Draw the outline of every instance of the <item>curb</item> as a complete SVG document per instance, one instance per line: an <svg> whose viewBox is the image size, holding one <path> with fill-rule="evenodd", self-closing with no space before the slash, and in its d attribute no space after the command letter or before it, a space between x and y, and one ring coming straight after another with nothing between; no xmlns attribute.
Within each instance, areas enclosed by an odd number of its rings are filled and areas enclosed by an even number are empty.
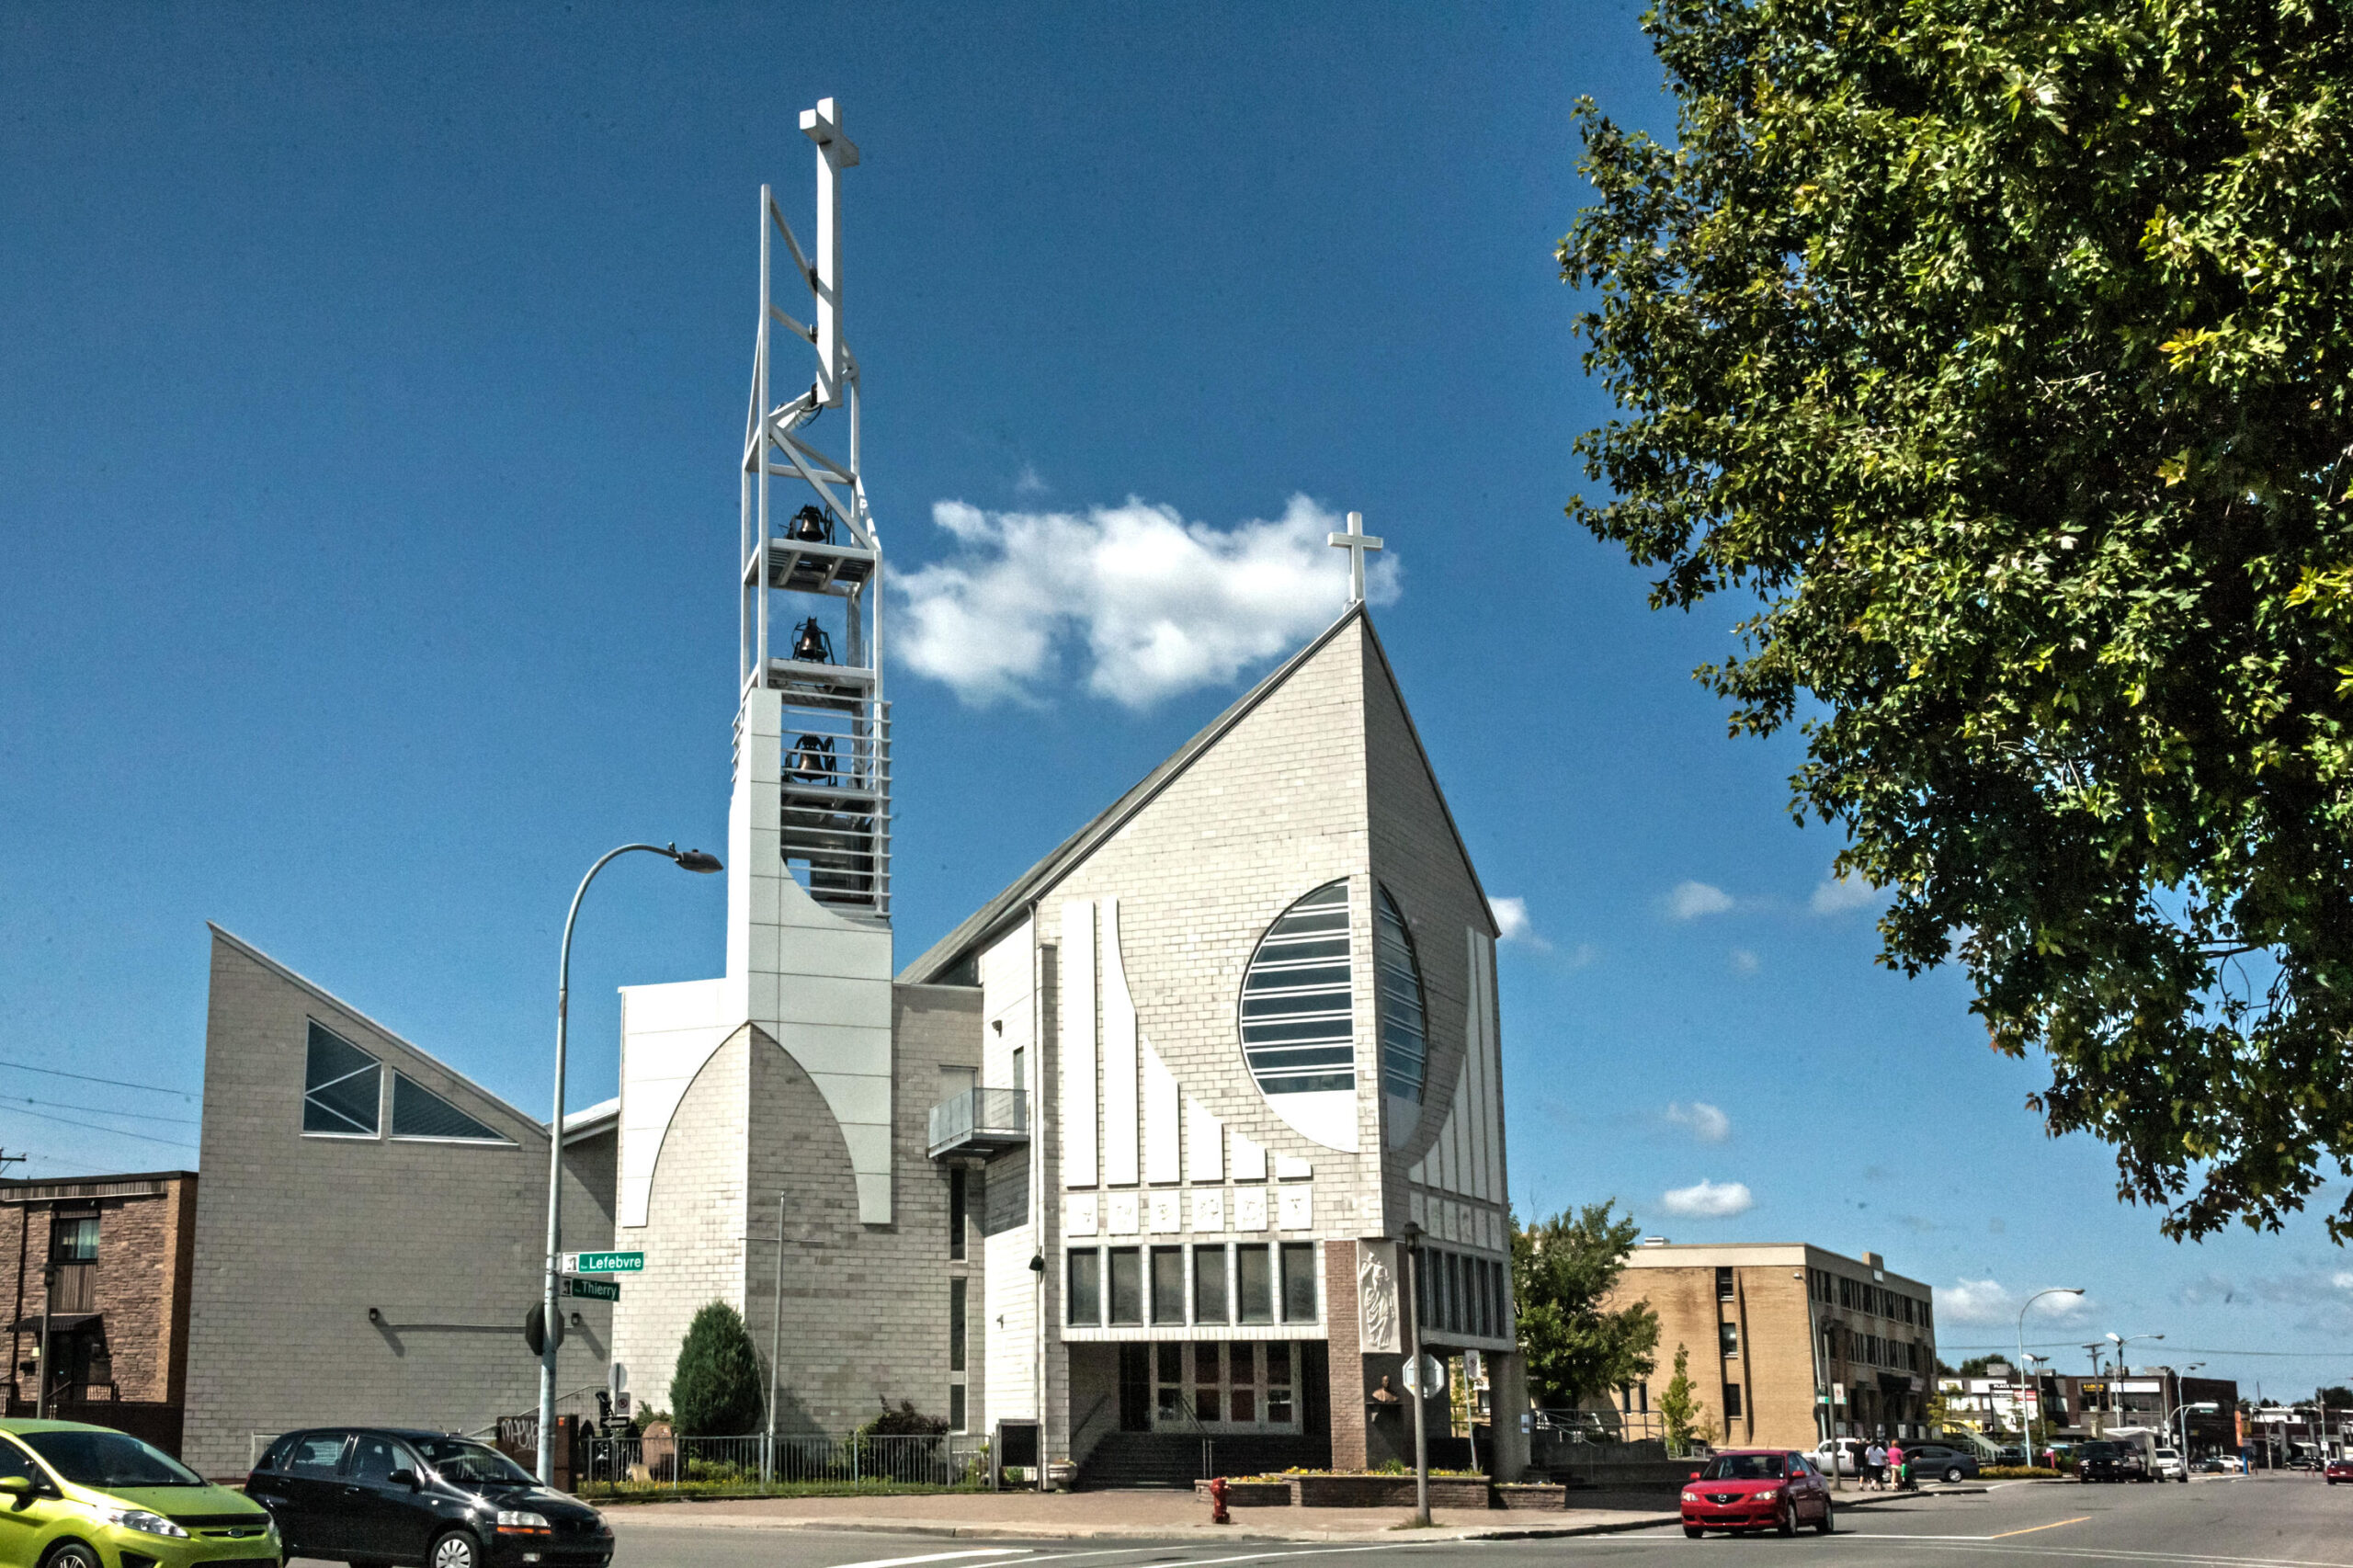
<svg viewBox="0 0 2353 1568"><path fill-rule="evenodd" d="M904 1523L854 1519L751 1519L739 1517L678 1522L677 1528L850 1533L949 1539L1051 1540L1097 1539L1159 1540L1199 1538L1237 1541L1380 1541L1402 1530L1396 1526L1358 1530L1297 1530L1275 1533L1203 1524L1135 1525L1104 1524L1086 1528L1059 1525ZM1496 1528L1454 1526L1411 1531L1412 1540L1437 1542L1481 1540L1522 1540L1607 1534L1661 1528L1679 1523L1679 1513L1561 1527L1531 1526Z"/></svg>

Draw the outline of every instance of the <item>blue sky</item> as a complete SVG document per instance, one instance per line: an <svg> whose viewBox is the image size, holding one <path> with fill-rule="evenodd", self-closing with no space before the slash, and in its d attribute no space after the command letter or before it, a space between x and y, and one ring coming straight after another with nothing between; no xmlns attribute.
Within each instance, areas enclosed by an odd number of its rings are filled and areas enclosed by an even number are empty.
<svg viewBox="0 0 2353 1568"><path fill-rule="evenodd" d="M1815 1240L1935 1283L1949 1346L2006 1341L2006 1299L2051 1282L2088 1286L2093 1305L2029 1336L2059 1345L2150 1330L2270 1392L2352 1378L2353 1271L2314 1224L2177 1248L2116 1199L2104 1149L2045 1138L2022 1103L2044 1072L1989 1052L1957 974L1906 983L1873 966L1872 904L1824 886L1836 836L1787 817L1791 743L1733 742L1689 669L1722 651L1733 608L1653 614L1640 575L1563 521L1575 433L1608 413L1581 371L1550 248L1578 206L1573 99L1655 125L1667 111L1630 3L1539 6L838 7L0 7L0 1058L108 1081L0 1072L0 1139L38 1174L190 1162L193 1103L124 1086L199 1081L209 918L219 921L526 1107L543 1109L556 940L569 891L590 858L632 836L722 846L733 706L734 460L752 333L757 185L806 211L812 160L796 112L834 94L867 158L847 183L847 324L867 377L869 483L896 571L979 617L931 656L997 672L957 684L897 666L900 947L910 957L1128 784L1266 668L1253 638L1292 643L1313 583L1255 620L1210 570L1199 618L1225 652L1153 681L1124 676L1116 644L1141 608L1082 573L1024 602L1023 517L1085 545L1156 517L1279 543L1282 520L1361 508L1399 573L1377 619L1491 892L1526 906L1504 961L1513 1189L1523 1212L1616 1195L1670 1237ZM616 986L716 971L722 892L642 857L601 881L577 942L577 1104L612 1092Z"/></svg>

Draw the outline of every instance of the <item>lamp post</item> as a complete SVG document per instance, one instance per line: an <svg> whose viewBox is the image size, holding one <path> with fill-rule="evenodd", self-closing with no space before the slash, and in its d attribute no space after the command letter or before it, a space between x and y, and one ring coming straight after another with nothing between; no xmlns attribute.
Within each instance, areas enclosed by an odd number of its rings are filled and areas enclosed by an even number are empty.
<svg viewBox="0 0 2353 1568"><path fill-rule="evenodd" d="M2082 1288L2049 1288L2029 1296L2022 1305L2018 1315L2017 1335L2018 1347L2020 1388L2019 1414L2025 1442L2025 1460L2029 1468L2033 1462L2033 1420L2029 1414L2026 1402L2028 1366L2023 1342L2023 1319L2033 1302L2047 1295L2066 1294L2080 1298L2086 1293Z"/></svg>
<svg viewBox="0 0 2353 1568"><path fill-rule="evenodd" d="M679 851L676 846L633 843L613 848L593 865L580 883L567 915L560 957L558 1014L548 1193L545 1264L540 1325L540 1378L537 1457L538 1474L542 1484L552 1485L557 1364L562 1323L558 1304L560 1264L560 1221L568 1035L568 986L570 952L576 916L590 883L608 863L629 852L646 852L665 856L684 869L707 874L723 869L718 858L699 850Z"/></svg>
<svg viewBox="0 0 2353 1568"><path fill-rule="evenodd" d="M1423 1528L1430 1525L1425 1403L1429 1391L1422 1386L1421 1325L1419 1320L1418 1244L1423 1233L1421 1226L1409 1220L1402 1230L1406 1251L1406 1282L1408 1336L1408 1392L1412 1399L1416 1505L1413 1523Z"/></svg>

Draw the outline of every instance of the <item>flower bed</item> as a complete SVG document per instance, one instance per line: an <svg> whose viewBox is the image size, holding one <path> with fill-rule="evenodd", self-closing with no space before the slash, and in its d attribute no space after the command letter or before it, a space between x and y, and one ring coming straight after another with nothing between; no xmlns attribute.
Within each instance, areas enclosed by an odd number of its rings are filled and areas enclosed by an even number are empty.
<svg viewBox="0 0 2353 1568"><path fill-rule="evenodd" d="M1243 1507L1291 1506L1292 1500L1291 1486L1286 1479L1279 1478L1226 1480L1226 1498L1229 1507ZM1198 1479L1195 1483L1196 1495L1207 1503L1210 1495L1211 1482Z"/></svg>
<svg viewBox="0 0 2353 1568"><path fill-rule="evenodd" d="M1413 1507L1416 1500L1415 1480L1410 1473L1298 1473L1290 1479L1294 1506L1337 1507ZM1434 1507L1485 1509L1491 1506L1489 1482L1483 1477L1431 1476L1428 1483L1429 1503Z"/></svg>

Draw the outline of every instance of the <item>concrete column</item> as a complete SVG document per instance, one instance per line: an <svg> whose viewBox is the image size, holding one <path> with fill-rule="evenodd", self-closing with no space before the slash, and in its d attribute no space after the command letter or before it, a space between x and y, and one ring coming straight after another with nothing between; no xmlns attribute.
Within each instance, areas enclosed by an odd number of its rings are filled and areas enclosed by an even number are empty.
<svg viewBox="0 0 2353 1568"><path fill-rule="evenodd" d="M1368 1468L1366 1362L1360 1351L1360 1322L1358 1279L1358 1249L1354 1241L1328 1240L1324 1246L1332 1468L1339 1471Z"/></svg>
<svg viewBox="0 0 2353 1568"><path fill-rule="evenodd" d="M1523 1354L1516 1352L1506 1355L1488 1355L1490 1405L1493 1426L1493 1466L1496 1482L1512 1483L1523 1480L1529 1467L1531 1441L1525 1424L1529 1408Z"/></svg>

